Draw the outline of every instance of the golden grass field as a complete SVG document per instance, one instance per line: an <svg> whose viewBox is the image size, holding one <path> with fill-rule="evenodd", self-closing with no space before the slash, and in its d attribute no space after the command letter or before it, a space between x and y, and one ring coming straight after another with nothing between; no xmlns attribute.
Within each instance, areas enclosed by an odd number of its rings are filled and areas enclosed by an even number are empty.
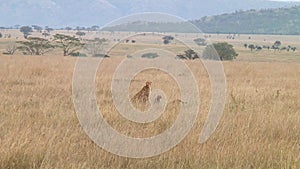
<svg viewBox="0 0 300 169"><path fill-rule="evenodd" d="M243 43L250 43L247 39L248 35L241 35L240 39L234 40L227 40L221 35L214 35L212 41L227 41L234 45L239 55L237 60L223 62L224 70L226 75L227 91L225 109L221 121L216 130L207 142L198 145L198 139L210 106L211 93L209 78L207 73L200 61L186 61L196 78L200 92L201 102L199 115L197 121L189 135L179 144L169 151L158 156L142 159L133 159L118 156L105 151L90 140L81 127L75 112L72 97L72 77L77 58L71 57L62 57L60 52L49 53L44 56L24 56L19 53L13 56L0 54L0 168L119 168L123 169L132 168L245 168L253 169L260 168L279 168L296 169L300 168L300 79L300 52L275 52L271 51L251 52L243 47ZM157 121L147 124L139 124L128 121L118 114L112 102L110 87L111 79L116 67L123 57L112 57L104 60L97 73L96 86L96 93L98 104L108 122L121 133L134 137L149 137L162 132L173 123L178 113L178 105L170 105L165 112ZM176 81L166 74L156 70L148 70L137 75L132 82L130 88L130 96L137 92L149 78L153 83L153 89L162 89L170 100L180 97L180 95ZM252 35L251 42L260 44L265 43L264 38L271 42L275 39L282 38L282 42L300 47L297 37ZM0 48L3 52L9 40L0 39ZM132 48L124 46L121 50L127 50ZM136 43L136 48L143 44ZM177 45L176 50L180 49ZM172 48L171 44L168 48Z"/></svg>

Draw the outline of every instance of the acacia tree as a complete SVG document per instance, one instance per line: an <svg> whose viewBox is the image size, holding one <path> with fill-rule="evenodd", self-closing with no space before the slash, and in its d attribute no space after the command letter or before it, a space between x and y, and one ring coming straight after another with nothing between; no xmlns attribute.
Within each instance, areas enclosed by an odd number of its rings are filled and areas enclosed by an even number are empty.
<svg viewBox="0 0 300 169"><path fill-rule="evenodd" d="M181 59L190 60L198 59L200 58L198 54L198 53L191 49L184 51L184 54L177 55L175 58L177 59Z"/></svg>
<svg viewBox="0 0 300 169"><path fill-rule="evenodd" d="M165 36L161 39L163 39L163 43L166 44L172 43L170 42L175 39L173 38L175 37L170 36Z"/></svg>
<svg viewBox="0 0 300 169"><path fill-rule="evenodd" d="M76 51L81 49L82 48L84 44L80 42L80 40L78 38L67 35L60 34L56 34L55 36L54 34L54 40L57 44L57 46L63 49L63 56L68 56Z"/></svg>
<svg viewBox="0 0 300 169"><path fill-rule="evenodd" d="M2 53L8 55L13 55L16 51L18 48L16 44L12 42L8 44L6 48L6 52Z"/></svg>
<svg viewBox="0 0 300 169"><path fill-rule="evenodd" d="M27 26L23 26L20 28L20 32L24 33L23 34L25 39L27 39L27 38L31 33L32 31L33 33L32 27Z"/></svg>
<svg viewBox="0 0 300 169"><path fill-rule="evenodd" d="M251 52L255 49L255 46L252 44L248 45L248 48L250 48Z"/></svg>
<svg viewBox="0 0 300 169"><path fill-rule="evenodd" d="M275 41L274 44L275 47L280 47L281 45L281 41Z"/></svg>
<svg viewBox="0 0 300 169"><path fill-rule="evenodd" d="M93 25L91 28L92 31L97 31L100 27L96 25Z"/></svg>
<svg viewBox="0 0 300 169"><path fill-rule="evenodd" d="M33 29L37 31L38 32L40 32L44 29L40 26L36 25L32 25Z"/></svg>
<svg viewBox="0 0 300 169"><path fill-rule="evenodd" d="M49 36L51 35L47 32L43 32L42 35L46 38L48 36Z"/></svg>
<svg viewBox="0 0 300 169"><path fill-rule="evenodd" d="M274 49L274 51L279 50L280 50L281 42L282 41L275 41L273 45L272 44L272 49Z"/></svg>
<svg viewBox="0 0 300 169"><path fill-rule="evenodd" d="M47 26L45 26L45 30L50 34L50 32L54 30L54 29Z"/></svg>
<svg viewBox="0 0 300 169"><path fill-rule="evenodd" d="M73 29L70 27L66 27L65 29L69 32L69 31Z"/></svg>
<svg viewBox="0 0 300 169"><path fill-rule="evenodd" d="M29 41L18 41L17 43L21 44L23 46L19 46L18 49L22 51L24 55L42 55L46 53L51 51L55 46L51 44L51 42L49 40L37 37L28 37L27 40Z"/></svg>
<svg viewBox="0 0 300 169"><path fill-rule="evenodd" d="M104 56L106 55L102 52L105 50L103 50L105 45L107 45L108 40L103 38L102 39L98 38L96 38L92 40L89 40L85 46L84 47L84 48L87 52L88 53L92 56L94 57L97 56Z"/></svg>
<svg viewBox="0 0 300 169"><path fill-rule="evenodd" d="M77 34L75 35L78 35L82 40L82 36L85 36L87 34L84 32L79 31L75 33Z"/></svg>
<svg viewBox="0 0 300 169"><path fill-rule="evenodd" d="M198 39L194 39L194 41L197 45L202 46L206 46L207 45L206 40L207 39L200 38L196 38Z"/></svg>

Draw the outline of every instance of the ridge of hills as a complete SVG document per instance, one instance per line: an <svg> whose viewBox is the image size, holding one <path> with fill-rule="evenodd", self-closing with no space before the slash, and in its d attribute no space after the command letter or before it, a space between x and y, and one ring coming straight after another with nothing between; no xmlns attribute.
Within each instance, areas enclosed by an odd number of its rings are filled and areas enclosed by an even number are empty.
<svg viewBox="0 0 300 169"><path fill-rule="evenodd" d="M231 13L227 13L219 15L209 16L202 17L201 19L189 21L195 25L200 30L205 33L226 33L249 34L267 34L300 35L300 6L292 6L294 7L278 8L272 9L250 10L242 11L242 10ZM153 31L162 32L197 32L196 28L188 27L186 22L175 22L133 21L134 22L123 23L123 24L106 27L102 30L113 31L125 31L148 32L155 32Z"/></svg>

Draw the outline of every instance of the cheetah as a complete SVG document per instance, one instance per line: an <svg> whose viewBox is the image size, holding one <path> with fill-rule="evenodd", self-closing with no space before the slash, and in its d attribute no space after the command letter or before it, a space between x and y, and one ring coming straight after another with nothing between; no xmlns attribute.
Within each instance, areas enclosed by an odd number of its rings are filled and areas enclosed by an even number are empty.
<svg viewBox="0 0 300 169"><path fill-rule="evenodd" d="M135 104L138 107L143 110L145 110L148 106L149 108L150 103L149 102L149 98L151 90L151 86L152 82L148 81L147 81L145 86L136 94L131 98L131 102Z"/></svg>
<svg viewBox="0 0 300 169"><path fill-rule="evenodd" d="M154 102L155 104L159 104L161 101L162 97L163 96L159 95L155 98Z"/></svg>

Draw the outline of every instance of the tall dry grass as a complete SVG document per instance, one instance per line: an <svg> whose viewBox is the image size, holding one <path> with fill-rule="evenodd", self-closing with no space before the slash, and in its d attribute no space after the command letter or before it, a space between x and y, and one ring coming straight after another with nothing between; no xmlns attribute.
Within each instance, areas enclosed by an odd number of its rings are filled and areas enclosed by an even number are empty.
<svg viewBox="0 0 300 169"><path fill-rule="evenodd" d="M0 158L0 168L156 168L290 168L295 169L300 168L300 92L299 88L300 82L300 63L256 62L224 62L224 67L227 79L227 99L224 114L216 131L206 143L198 145L197 141L209 108L210 98L209 78L204 68L199 66L198 61L187 63L196 75L201 95L200 114L195 125L189 135L178 145L170 151L155 157L143 159L133 159L116 156L107 152L92 142L83 131L76 117L72 100L72 75L76 59L68 57L0 56ZM169 127L176 117L177 104L172 107L157 121L149 124L134 124L119 116L112 103L110 88L110 79L119 60L111 59L106 59L97 74L96 89L98 104L108 122L121 133L136 137L148 137L159 133ZM174 80L162 72L154 72L157 70L149 70L137 75L131 85L131 96L140 89L146 80L151 79L153 83L153 88L161 88L165 91L167 96L174 98L179 97L178 90ZM159 75L154 77L154 73Z"/></svg>

